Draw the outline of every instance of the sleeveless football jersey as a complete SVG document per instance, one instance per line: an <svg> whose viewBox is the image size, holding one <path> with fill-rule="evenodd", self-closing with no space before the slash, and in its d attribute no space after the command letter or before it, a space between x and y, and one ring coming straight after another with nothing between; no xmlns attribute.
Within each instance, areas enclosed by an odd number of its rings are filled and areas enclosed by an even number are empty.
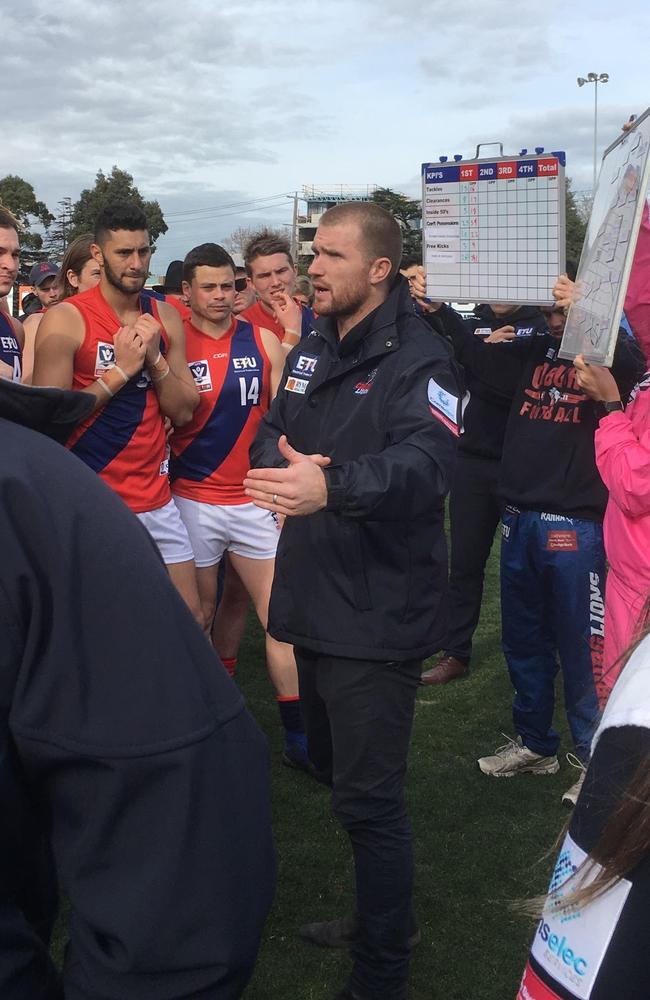
<svg viewBox="0 0 650 1000"><path fill-rule="evenodd" d="M17 382L21 382L22 370L22 353L11 321L4 311L0 310L0 359L12 369L13 374L11 380Z"/></svg>
<svg viewBox="0 0 650 1000"><path fill-rule="evenodd" d="M97 473L124 501L136 513L158 509L168 503L171 497L168 476L168 453L163 418L153 384L145 369L136 375L111 399L75 429L66 446ZM75 356L72 388L80 390L93 383L114 365L113 337L122 324L97 286L66 300L81 312L85 325L85 337ZM161 352L166 353L168 342L155 299L141 294L140 301L141 312L152 314L162 327Z"/></svg>
<svg viewBox="0 0 650 1000"><path fill-rule="evenodd" d="M171 440L171 479L174 493L185 498L216 505L231 505L251 502L243 491L243 480L250 467L249 449L260 422L270 403L270 375L271 365L263 345L259 329L244 321L233 318L230 330L218 340L200 331L188 319L184 325L188 363L200 395L199 405L190 423L174 431Z"/></svg>
<svg viewBox="0 0 650 1000"><path fill-rule="evenodd" d="M239 318L260 327L271 330L281 342L285 335L285 330L276 318L268 314L263 307L261 302L257 301L240 314ZM300 338L304 340L311 332L315 317L314 312L309 306L301 305L301 321Z"/></svg>

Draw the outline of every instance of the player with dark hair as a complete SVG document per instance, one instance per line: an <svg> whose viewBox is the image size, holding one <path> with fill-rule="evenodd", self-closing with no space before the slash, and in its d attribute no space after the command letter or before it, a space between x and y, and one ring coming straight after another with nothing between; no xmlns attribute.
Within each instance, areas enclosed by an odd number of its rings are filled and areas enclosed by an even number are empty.
<svg viewBox="0 0 650 1000"><path fill-rule="evenodd" d="M106 207L98 216L92 255L103 270L99 285L53 307L42 320L36 339L34 384L78 389L93 396L93 412L73 433L66 445L104 479L139 517L156 540L173 581L202 624L191 545L171 495L168 476L168 451L163 417L168 417L174 425L181 426L190 420L199 398L186 362L182 323L174 308L141 293L148 275L151 252L146 216L136 204L115 203Z"/></svg>
<svg viewBox="0 0 650 1000"><path fill-rule="evenodd" d="M287 515L280 539L269 616L269 629L276 638L295 645L310 757L322 779L331 783L333 810L351 839L356 871L357 917L307 926L300 933L315 944L352 948L355 967L338 1000L405 1000L410 950L416 934L412 909L412 844L403 791L414 706L423 657L437 649L444 625L438 619L446 581L444 500L452 475L460 418L459 374L446 344L414 315L406 281L397 275L401 256L401 233L395 218L375 203L356 203L331 209L324 214L313 242L314 260L309 270L315 289L316 331L289 353L283 381L250 451L254 467L245 481L246 493L263 509Z"/></svg>
<svg viewBox="0 0 650 1000"><path fill-rule="evenodd" d="M242 318L255 325L270 329L288 350L309 334L314 318L312 309L295 301L293 297L295 290L297 271L291 255L289 240L271 230L264 229L250 239L244 250L244 259L247 275L259 300L243 312Z"/></svg>
<svg viewBox="0 0 650 1000"><path fill-rule="evenodd" d="M188 363L201 398L191 423L175 431L170 440L172 450L171 475L174 498L191 539L197 570L198 588L205 625L210 630L216 607L218 566L225 552L252 599L262 626L266 629L279 529L278 517L255 506L245 494L242 482L249 466L249 449L259 424L275 394L284 363L284 353L274 334L231 315L235 296L234 261L221 246L209 242L190 250L183 264L183 289L193 311L184 326ZM300 712L296 666L291 646L266 635L267 662L286 736L283 761L291 766L307 767L306 745Z"/></svg>
<svg viewBox="0 0 650 1000"><path fill-rule="evenodd" d="M0 205L0 377L20 382L22 371L22 352L24 337L22 325L10 315L8 309L2 308L6 302L6 297L11 290L18 276L20 253L18 231L18 222L9 210Z"/></svg>

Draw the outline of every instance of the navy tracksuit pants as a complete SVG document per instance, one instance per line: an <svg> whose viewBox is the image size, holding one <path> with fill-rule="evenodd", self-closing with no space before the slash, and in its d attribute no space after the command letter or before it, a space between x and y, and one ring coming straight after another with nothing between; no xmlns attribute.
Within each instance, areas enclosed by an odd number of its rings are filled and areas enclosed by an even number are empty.
<svg viewBox="0 0 650 1000"><path fill-rule="evenodd" d="M515 694L513 706L514 727L527 748L548 757L557 753L559 737L552 727L555 700L554 689L559 660L562 669L566 712L577 753L583 761L589 760L591 739L600 716L592 670L601 657L604 635L603 597L605 577L605 559L601 523L534 511L521 511L508 507L503 515L501 559L501 595L503 648Z"/></svg>

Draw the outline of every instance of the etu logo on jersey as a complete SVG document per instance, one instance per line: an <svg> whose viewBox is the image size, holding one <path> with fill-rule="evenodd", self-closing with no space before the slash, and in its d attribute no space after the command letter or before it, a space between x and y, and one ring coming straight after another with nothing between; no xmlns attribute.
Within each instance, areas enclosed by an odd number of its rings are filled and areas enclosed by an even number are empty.
<svg viewBox="0 0 650 1000"><path fill-rule="evenodd" d="M211 377L208 360L205 359L193 362L190 362L188 366L194 379L194 382L199 392L204 392L212 389Z"/></svg>
<svg viewBox="0 0 650 1000"><path fill-rule="evenodd" d="M236 371L258 371L258 359L253 356L248 356L246 357L238 357L232 358L233 366Z"/></svg>
<svg viewBox="0 0 650 1000"><path fill-rule="evenodd" d="M115 356L113 344L106 342L99 341L97 344L95 371L95 376L100 376L105 373L115 365Z"/></svg>

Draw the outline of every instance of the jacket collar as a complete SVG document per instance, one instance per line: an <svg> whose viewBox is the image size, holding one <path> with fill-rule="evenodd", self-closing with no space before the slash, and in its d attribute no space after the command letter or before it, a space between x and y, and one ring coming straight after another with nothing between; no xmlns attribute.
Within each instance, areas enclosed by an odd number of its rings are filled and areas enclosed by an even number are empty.
<svg viewBox="0 0 650 1000"><path fill-rule="evenodd" d="M356 355L361 358L389 352L399 347L399 337L396 324L399 317L403 315L414 315L413 301L410 295L408 281L401 275L397 275L386 299L374 310L349 331L342 341L339 340L335 316L319 317L314 324L318 331L338 353L341 359Z"/></svg>
<svg viewBox="0 0 650 1000"><path fill-rule="evenodd" d="M44 388L24 385L0 378L0 417L34 430L39 431L59 442L64 443L76 425L93 411L94 399L90 394L53 388Z"/></svg>

